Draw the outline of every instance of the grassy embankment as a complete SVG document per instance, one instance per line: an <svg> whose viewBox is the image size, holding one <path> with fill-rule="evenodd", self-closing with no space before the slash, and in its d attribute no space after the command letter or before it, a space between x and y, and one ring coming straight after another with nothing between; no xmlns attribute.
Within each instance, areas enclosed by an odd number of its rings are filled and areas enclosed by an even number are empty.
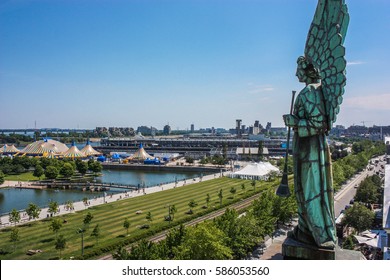
<svg viewBox="0 0 390 280"><path fill-rule="evenodd" d="M83 218L88 211L94 216L92 222L84 236L85 255L90 256L97 252L102 253L120 244L128 244L136 240L168 227L170 223L164 220L164 216L168 215L168 206L173 204L178 208L171 226L178 223L220 207L219 190L223 190L222 206L226 205L239 200L254 193L253 188L248 180L220 178L178 188L119 201L95 207L75 213L63 215L59 219L66 219L68 223L64 223L58 234L63 234L67 241L66 249L62 253L63 258L68 259L72 256L78 258L81 254L81 235L75 232L82 226ZM59 257L59 252L55 250L55 234L48 229L52 220L46 219L18 226L20 238L16 245L17 250L13 251L13 243L9 241L12 227L0 230L0 259L51 259ZM97 243L95 238L90 236L92 231L98 223L102 233ZM150 211L154 220L150 223L150 229L139 229L140 225L147 224L146 215ZM256 193L276 183L257 182ZM193 208L194 214L190 215L184 213L189 210L188 202L193 199L199 204ZM28 249L39 249L44 251L32 256L25 255ZM128 237L123 224L125 218L128 218L131 224ZM206 194L210 194L211 199L209 205L209 209L202 208L206 203ZM234 196L229 192L233 186L237 191ZM241 188L241 183L245 183L245 192ZM142 210L142 214L136 214L137 210Z"/></svg>

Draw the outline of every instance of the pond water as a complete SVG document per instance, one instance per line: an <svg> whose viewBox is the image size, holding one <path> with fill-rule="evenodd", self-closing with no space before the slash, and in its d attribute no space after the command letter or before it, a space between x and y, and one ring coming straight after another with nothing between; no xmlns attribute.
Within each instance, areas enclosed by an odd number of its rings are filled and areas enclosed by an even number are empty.
<svg viewBox="0 0 390 280"><path fill-rule="evenodd" d="M75 189L69 190L49 189L41 190L12 188L0 189L0 214L8 213L14 209L20 210L25 209L31 202L36 204L42 208L47 207L50 201L55 201L62 205L69 200L74 202L77 201L82 201L84 197L92 198L96 197L103 196L103 192L92 192ZM183 172L168 172L121 170L102 170L103 176L96 179L98 182L122 184L140 186L150 187L162 184L198 177L202 175L206 175L209 173ZM124 192L125 189L112 188L106 193L113 193Z"/></svg>

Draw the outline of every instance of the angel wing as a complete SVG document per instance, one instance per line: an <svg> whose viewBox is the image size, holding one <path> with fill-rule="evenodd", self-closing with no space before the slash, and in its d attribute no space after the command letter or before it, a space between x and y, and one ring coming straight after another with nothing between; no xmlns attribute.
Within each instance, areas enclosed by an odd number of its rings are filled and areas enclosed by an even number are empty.
<svg viewBox="0 0 390 280"><path fill-rule="evenodd" d="M321 77L322 90L325 102L325 108L327 113L328 125L328 131L330 131L339 111L339 108L343 100L344 88L346 81L346 76L345 67L346 69L345 50L343 44L346 34L349 22L349 16L345 0L319 0L313 20L309 30L305 48L305 57L310 62L319 70Z"/></svg>

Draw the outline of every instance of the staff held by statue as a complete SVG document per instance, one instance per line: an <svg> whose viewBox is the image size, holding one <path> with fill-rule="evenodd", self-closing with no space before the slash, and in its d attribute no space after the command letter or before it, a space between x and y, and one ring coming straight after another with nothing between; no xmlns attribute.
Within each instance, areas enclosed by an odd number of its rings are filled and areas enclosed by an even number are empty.
<svg viewBox="0 0 390 280"><path fill-rule="evenodd" d="M291 195L288 184L288 159L289 151L290 135L291 129L292 128L288 127L287 140L285 157L285 161L282 179L280 184L276 192L277 195L283 197L287 197ZM294 99L295 97L296 91L292 91L292 97L290 110L290 114L294 113L293 112Z"/></svg>

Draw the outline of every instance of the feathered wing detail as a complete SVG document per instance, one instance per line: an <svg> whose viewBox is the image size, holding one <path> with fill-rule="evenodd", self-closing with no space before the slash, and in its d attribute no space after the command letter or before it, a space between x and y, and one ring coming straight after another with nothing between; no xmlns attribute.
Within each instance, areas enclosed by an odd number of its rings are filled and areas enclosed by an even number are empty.
<svg viewBox="0 0 390 280"><path fill-rule="evenodd" d="M346 34L349 22L349 16L345 0L319 0L315 14L308 35L305 48L305 57L310 62L319 70L321 76L322 90L324 96L328 122L328 132L331 128L336 119L340 105L343 100L344 87L346 83L346 76L345 67L346 69L345 50L343 44Z"/></svg>

